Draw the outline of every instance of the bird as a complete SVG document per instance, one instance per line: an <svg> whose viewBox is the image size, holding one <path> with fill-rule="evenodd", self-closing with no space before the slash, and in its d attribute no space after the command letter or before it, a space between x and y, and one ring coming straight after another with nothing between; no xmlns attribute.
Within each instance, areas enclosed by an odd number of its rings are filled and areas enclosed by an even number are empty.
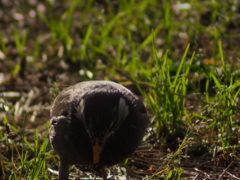
<svg viewBox="0 0 240 180"><path fill-rule="evenodd" d="M91 166L101 172L103 180L108 180L103 167L109 167L119 163L131 156L140 144L144 136L149 124L149 117L143 102L133 93L125 87L115 82L103 80L91 80L80 82L65 89L55 98L50 111L50 124L49 137L51 145L60 158L59 176L59 180L67 180L69 176L69 166L74 165Z"/></svg>

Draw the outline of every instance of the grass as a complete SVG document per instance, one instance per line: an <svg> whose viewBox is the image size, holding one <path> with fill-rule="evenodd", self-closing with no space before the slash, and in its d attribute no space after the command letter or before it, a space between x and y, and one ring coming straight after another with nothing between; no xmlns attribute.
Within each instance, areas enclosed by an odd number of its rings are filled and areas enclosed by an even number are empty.
<svg viewBox="0 0 240 180"><path fill-rule="evenodd" d="M3 2L0 10L1 14L0 19L0 80L1 84L0 113L0 156L0 176L4 179L54 179L58 176L51 172L58 169L58 157L52 150L48 142L49 114L49 108L53 99L62 88L80 81L95 79L102 79L115 81L126 86L142 98L148 110L151 120L151 124L142 145L138 151L142 153L141 160L139 164L129 159L126 163L137 172L143 171L142 179L200 179L212 177L216 179L225 177L235 179L240 178L239 172L239 95L240 91L239 70L240 65L239 56L239 30L240 24L238 20L240 4L236 1L228 2L221 0L216 2L198 1L194 0L173 2L169 1L146 0L138 1L134 0L126 1L86 1L76 0L48 1L40 2L36 1L22 2ZM157 158L153 159L143 150L145 148ZM153 172L148 169L151 164L157 167ZM210 166L204 167L205 162L210 162ZM139 157L136 152L131 159ZM76 169L72 167L73 177Z"/></svg>

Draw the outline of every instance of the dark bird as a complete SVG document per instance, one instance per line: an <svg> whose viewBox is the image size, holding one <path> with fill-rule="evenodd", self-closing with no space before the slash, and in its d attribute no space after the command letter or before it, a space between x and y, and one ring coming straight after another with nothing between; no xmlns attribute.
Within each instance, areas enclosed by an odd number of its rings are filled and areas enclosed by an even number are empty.
<svg viewBox="0 0 240 180"><path fill-rule="evenodd" d="M103 168L106 166L111 166L122 161L131 155L136 149L141 142L149 122L149 118L142 102L138 97L129 90L122 86L116 83L108 81L87 81L76 84L65 89L56 98L51 109L51 116L50 141L57 154L60 156L59 180L67 180L69 172L68 171L70 165L77 164L88 166L92 166L102 172L103 179L107 179Z"/></svg>

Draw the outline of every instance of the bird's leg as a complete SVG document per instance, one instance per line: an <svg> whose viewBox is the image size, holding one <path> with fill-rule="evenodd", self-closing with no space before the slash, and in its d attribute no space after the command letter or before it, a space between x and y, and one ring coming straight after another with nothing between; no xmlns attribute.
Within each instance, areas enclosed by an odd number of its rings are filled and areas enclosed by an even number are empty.
<svg viewBox="0 0 240 180"><path fill-rule="evenodd" d="M61 157L60 159L60 163L59 176L59 180L68 180L69 172L69 164L65 162Z"/></svg>
<svg viewBox="0 0 240 180"><path fill-rule="evenodd" d="M107 180L106 171L105 173L105 168L102 166L100 166L96 164L93 166L95 172L99 172L98 173L100 172L102 176L103 180Z"/></svg>
<svg viewBox="0 0 240 180"><path fill-rule="evenodd" d="M101 172L103 180L107 180L106 171L105 173L105 169L106 168L103 167L99 168L99 171Z"/></svg>

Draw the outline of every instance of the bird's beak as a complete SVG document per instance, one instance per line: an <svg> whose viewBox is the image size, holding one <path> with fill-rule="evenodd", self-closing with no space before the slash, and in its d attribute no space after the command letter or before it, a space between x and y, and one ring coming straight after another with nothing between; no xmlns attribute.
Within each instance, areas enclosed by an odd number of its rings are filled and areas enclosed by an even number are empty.
<svg viewBox="0 0 240 180"><path fill-rule="evenodd" d="M100 148L99 142L97 137L94 147L93 145L93 164L98 164L100 160L101 146Z"/></svg>

